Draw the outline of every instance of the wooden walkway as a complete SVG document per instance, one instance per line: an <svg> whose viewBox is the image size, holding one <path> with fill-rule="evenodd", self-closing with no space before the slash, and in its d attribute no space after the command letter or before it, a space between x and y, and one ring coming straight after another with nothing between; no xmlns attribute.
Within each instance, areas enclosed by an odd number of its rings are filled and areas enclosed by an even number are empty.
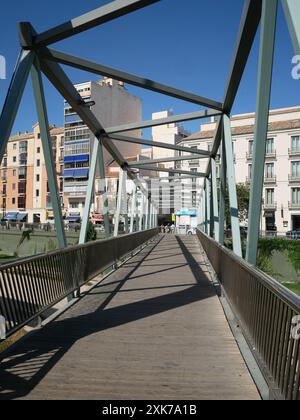
<svg viewBox="0 0 300 420"><path fill-rule="evenodd" d="M40 399L208 399L259 399L258 393L229 328L220 303L210 280L197 237L162 236L89 293L56 320L15 347L9 356L0 363L0 399L17 398Z"/></svg>

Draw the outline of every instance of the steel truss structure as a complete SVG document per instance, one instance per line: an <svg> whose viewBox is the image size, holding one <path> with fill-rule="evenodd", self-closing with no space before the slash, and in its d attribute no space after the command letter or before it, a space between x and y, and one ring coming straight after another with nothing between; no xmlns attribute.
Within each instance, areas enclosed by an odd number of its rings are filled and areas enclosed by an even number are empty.
<svg viewBox="0 0 300 420"><path fill-rule="evenodd" d="M89 128L95 137L83 221L80 236L80 243L85 243L97 165L99 167L101 179L105 180L105 169L103 157L103 147L107 150L120 167L119 189L114 234L118 235L118 226L126 191L126 177L135 183L132 200L132 215L136 215L136 223L140 230L153 227L157 224L158 206L135 173L137 168L160 172L165 171L171 174L186 175L177 179L204 177L204 182L199 205L202 229L222 244L224 240L225 194L228 187L234 252L242 257L230 119L230 115L258 28L260 21L262 22L254 147L253 175L250 198L247 261L252 264L256 264L263 179L271 85L278 0L245 0L236 47L223 103L112 68L48 48L52 44L107 22L163 0L116 0L93 11L39 34L34 29L30 23L19 23L21 51L0 118L0 161L1 163L28 77L31 73L33 87L54 214L59 248L66 248L66 243L49 133L49 126L42 77L43 73ZM116 127L104 127L81 97L60 65L67 65L99 75L113 78L141 88L186 101L206 108L190 114L129 124ZM210 117L217 117L218 121L211 153L204 151L136 138L119 134L137 129ZM128 163L113 142L119 141L170 149L191 154L180 158ZM296 54L300 54L300 0L281 0ZM188 159L210 158L206 173L196 173L174 169L163 169L152 165L172 161L178 161ZM216 172L216 157L221 154L221 178L219 200ZM133 232L133 216L129 227L127 212L125 208L125 232ZM109 236L109 222L107 212L104 210L106 235ZM102 194L105 210L107 207L106 188L103 187ZM137 203L137 188L142 192L142 203ZM138 215L138 204L141 209Z"/></svg>

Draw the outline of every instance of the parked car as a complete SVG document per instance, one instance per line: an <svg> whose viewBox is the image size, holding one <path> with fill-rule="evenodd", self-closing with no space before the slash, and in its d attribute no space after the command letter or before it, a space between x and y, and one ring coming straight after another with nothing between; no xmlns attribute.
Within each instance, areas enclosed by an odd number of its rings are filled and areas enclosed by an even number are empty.
<svg viewBox="0 0 300 420"><path fill-rule="evenodd" d="M286 236L292 239L300 239L300 228L297 228L297 229L289 231L286 234Z"/></svg>

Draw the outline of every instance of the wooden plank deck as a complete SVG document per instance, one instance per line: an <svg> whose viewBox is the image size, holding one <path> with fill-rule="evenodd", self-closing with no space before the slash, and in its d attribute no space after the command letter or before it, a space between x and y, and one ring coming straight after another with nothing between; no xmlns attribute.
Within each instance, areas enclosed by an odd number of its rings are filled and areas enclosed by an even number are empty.
<svg viewBox="0 0 300 420"><path fill-rule="evenodd" d="M0 399L17 398L40 399L195 399L259 399L259 395L228 326L222 307L211 283L197 237L163 235L89 293L56 320L18 345L0 365Z"/></svg>

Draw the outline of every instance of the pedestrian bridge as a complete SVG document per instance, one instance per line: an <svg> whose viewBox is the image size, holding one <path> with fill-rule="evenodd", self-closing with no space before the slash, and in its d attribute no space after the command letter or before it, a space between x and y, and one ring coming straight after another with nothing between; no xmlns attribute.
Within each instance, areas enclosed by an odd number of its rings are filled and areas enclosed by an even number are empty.
<svg viewBox="0 0 300 420"><path fill-rule="evenodd" d="M7 336L12 335L38 317L51 313L59 301L76 291L77 296L22 339L2 354L0 366L0 399L196 399L245 399L256 400L268 396L277 399L299 399L299 342L291 333L293 318L300 313L300 300L269 278L250 266L200 231L197 236L160 235L157 229L145 231L84 245L2 266L0 270L0 310L6 320ZM111 265L115 269L109 273Z"/></svg>

